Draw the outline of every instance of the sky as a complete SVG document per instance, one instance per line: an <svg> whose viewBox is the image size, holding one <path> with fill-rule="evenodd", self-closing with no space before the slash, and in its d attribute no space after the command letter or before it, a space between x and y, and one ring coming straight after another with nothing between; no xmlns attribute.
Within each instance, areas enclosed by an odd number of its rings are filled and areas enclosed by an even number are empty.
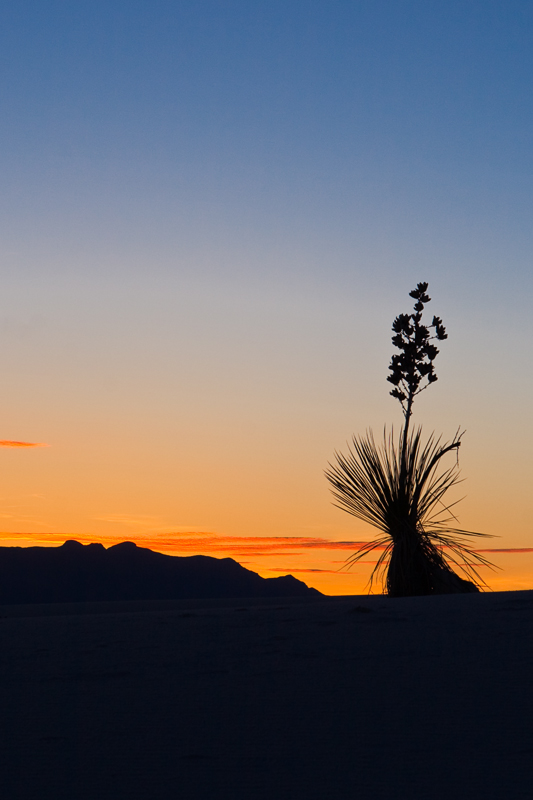
<svg viewBox="0 0 533 800"><path fill-rule="evenodd" d="M415 402L414 422L447 438L463 428L460 526L492 535L481 545L500 570L482 573L491 589L533 588L532 356L533 7L530 2L399 0L126 0L21 0L0 5L0 372L0 541L4 545L59 544L69 538L110 544L126 539L167 553L229 556L265 576L291 573L328 594L364 593L372 564L345 570L345 560L374 530L334 507L323 469L355 434L401 426L403 414L387 383L392 319L412 306L408 293L420 281L429 281L429 314L441 315L449 335L435 364L439 380ZM10 441L48 446L9 446Z"/></svg>

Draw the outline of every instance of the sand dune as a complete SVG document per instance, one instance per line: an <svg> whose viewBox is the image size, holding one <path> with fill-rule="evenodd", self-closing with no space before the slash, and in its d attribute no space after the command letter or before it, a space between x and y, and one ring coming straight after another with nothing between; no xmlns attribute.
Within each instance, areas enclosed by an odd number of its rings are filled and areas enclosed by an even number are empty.
<svg viewBox="0 0 533 800"><path fill-rule="evenodd" d="M5 606L0 609L2 726L0 788L3 797L15 800L161 800L169 799L286 800L337 798L433 800L476 798L504 800L531 797L533 741L531 686L533 675L533 592L398 599L379 597L179 601L51 606Z"/></svg>

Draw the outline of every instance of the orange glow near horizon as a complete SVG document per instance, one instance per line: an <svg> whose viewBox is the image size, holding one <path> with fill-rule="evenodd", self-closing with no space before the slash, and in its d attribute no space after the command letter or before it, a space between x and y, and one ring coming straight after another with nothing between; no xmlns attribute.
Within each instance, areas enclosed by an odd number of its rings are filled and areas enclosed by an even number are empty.
<svg viewBox="0 0 533 800"><path fill-rule="evenodd" d="M219 558L230 557L266 578L290 573L326 594L365 594L374 564L371 554L349 569L345 561L375 534L373 529L332 506L329 491L321 471L334 435L317 436L318 445L309 448L306 423L300 438L286 431L272 444L265 433L256 447L257 436L225 437L214 448L211 437L187 440L187 428L183 428L178 452L165 432L126 437L126 430L110 439L106 430L55 442L53 448L12 447L3 451L0 480L0 544L7 546L58 546L68 539L110 546L124 540L170 555L207 555ZM479 548L499 569L482 568L479 572L491 590L533 589L533 556L524 504L512 503L504 510L478 479L460 518L465 528L484 531L496 538L478 541ZM467 473L475 475L484 465L469 463ZM300 445L304 455L294 459Z"/></svg>
<svg viewBox="0 0 533 800"><path fill-rule="evenodd" d="M158 417L148 419L140 432L136 425L138 410L130 418L117 418L117 428L72 429L60 436L61 418L55 433L42 425L43 438L54 443L53 447L20 446L15 438L3 440L6 447L0 460L0 544L7 546L58 546L68 539L110 546L126 540L168 555L207 555L219 558L231 558L264 577L291 574L327 595L366 594L375 559L371 553L349 569L346 562L376 531L334 507L322 470L340 433L327 429L309 438L313 423L298 416L293 424L256 430L254 421L231 419L231 426L220 428L217 416L208 425L191 429L181 420L171 432ZM475 541L497 569L481 568L479 573L491 590L533 589L533 548L530 542L526 471L520 472L521 486L495 486L496 479L480 460L468 462L465 454L465 473L477 477L468 481L469 494L461 514L461 528L482 531L495 538ZM502 505L502 497L510 498L506 506ZM450 500L459 499L459 490Z"/></svg>

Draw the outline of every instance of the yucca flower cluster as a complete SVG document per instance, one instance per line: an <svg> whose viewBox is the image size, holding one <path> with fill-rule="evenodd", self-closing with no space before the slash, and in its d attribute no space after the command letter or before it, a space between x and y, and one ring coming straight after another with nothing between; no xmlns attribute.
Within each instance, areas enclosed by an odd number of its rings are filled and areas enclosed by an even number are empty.
<svg viewBox="0 0 533 800"><path fill-rule="evenodd" d="M440 318L435 316L429 327L421 323L424 306L432 299L427 295L428 283L418 283L416 289L410 292L410 296L416 300L413 313L398 315L394 321L392 343L402 352L393 355L389 369L391 373L386 379L396 387L389 393L399 400L406 415L410 416L415 396L432 383L438 380L434 367L434 361L439 351L432 341L437 340L441 341L447 338L446 330ZM434 328L433 336L429 329Z"/></svg>

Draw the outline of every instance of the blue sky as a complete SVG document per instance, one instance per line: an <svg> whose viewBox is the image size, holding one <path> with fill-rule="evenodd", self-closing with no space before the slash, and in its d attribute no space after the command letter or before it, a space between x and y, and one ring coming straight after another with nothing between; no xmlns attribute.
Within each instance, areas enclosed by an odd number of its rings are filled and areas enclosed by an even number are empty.
<svg viewBox="0 0 533 800"><path fill-rule="evenodd" d="M531 47L533 12L529 3L454 2L156 2L23 2L5 6L2 15L2 162L9 193L9 207L42 226L42 203L48 207L48 224L67 213L76 229L84 216L112 239L104 221L112 204L117 237L145 215L147 231L157 236L171 217L181 212L198 226L213 214L222 224L303 237L319 223L323 235L348 237L357 217L397 239L407 224L432 232L438 219L456 234L488 233L496 222L510 240L526 233L529 208L528 177L531 171Z"/></svg>

